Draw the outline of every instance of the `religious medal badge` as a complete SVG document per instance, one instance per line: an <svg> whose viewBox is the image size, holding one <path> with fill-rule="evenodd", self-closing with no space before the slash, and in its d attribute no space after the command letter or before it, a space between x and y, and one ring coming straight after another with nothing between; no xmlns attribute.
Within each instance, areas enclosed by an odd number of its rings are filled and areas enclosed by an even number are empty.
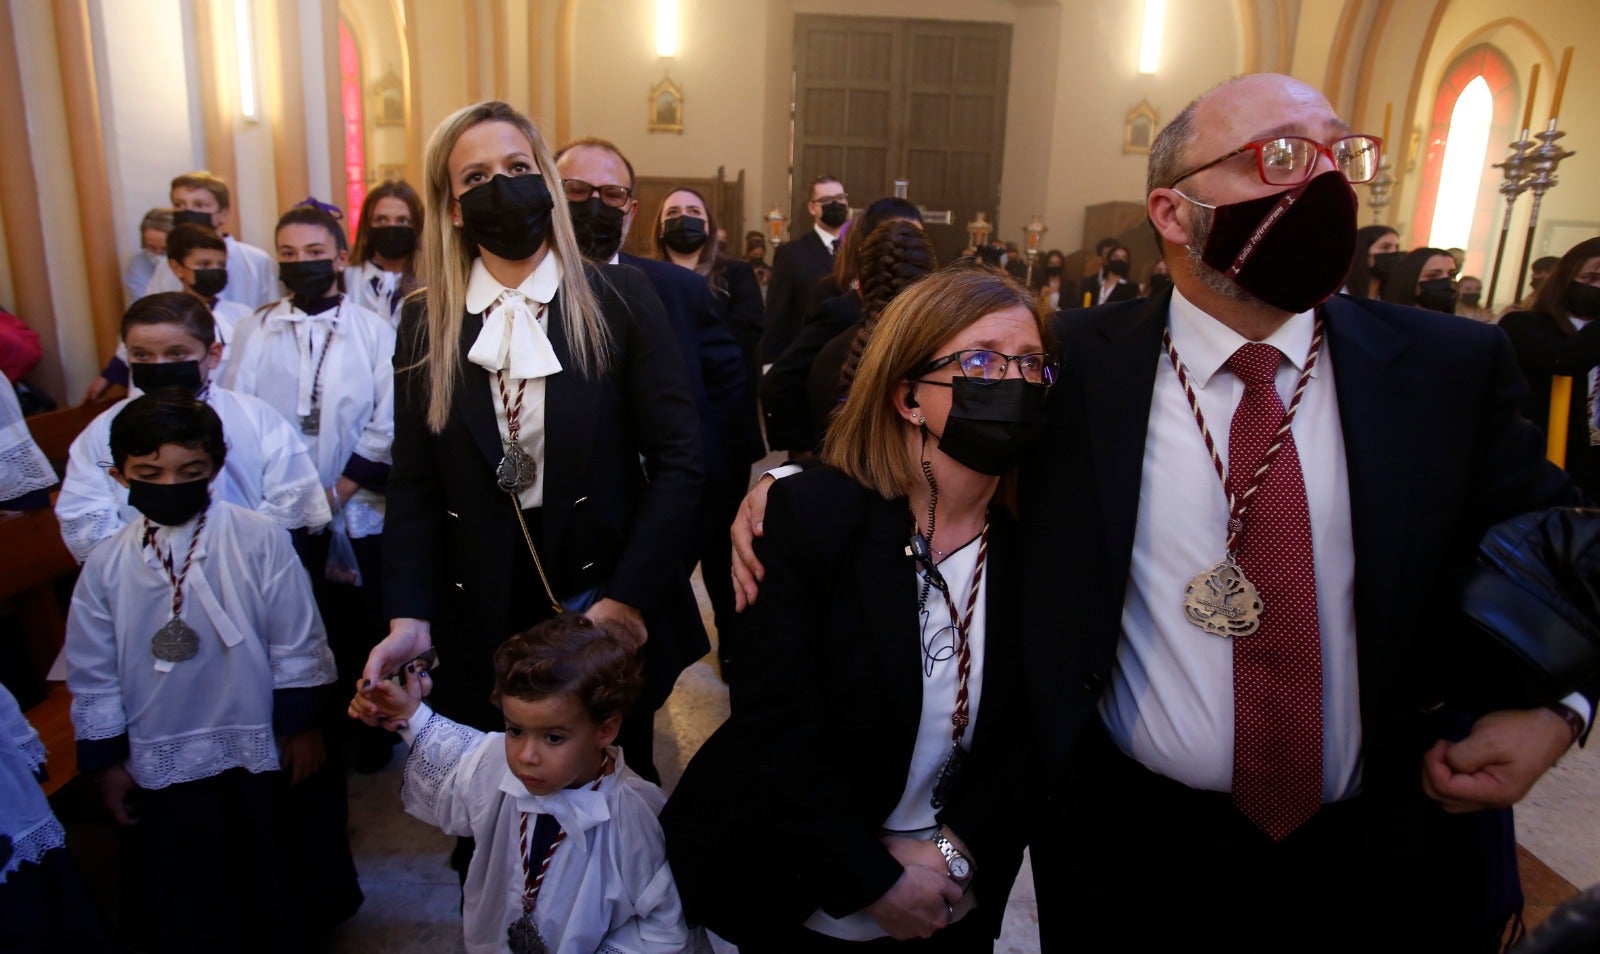
<svg viewBox="0 0 1600 954"><path fill-rule="evenodd" d="M343 300L341 296L332 321L323 339L321 352L316 362L311 384L309 408L308 412L299 416L299 425L304 435L312 437L320 436L321 410L320 401L322 376L332 339L338 327ZM314 333L308 332L307 347L311 348L314 338Z"/></svg>
<svg viewBox="0 0 1600 954"><path fill-rule="evenodd" d="M1181 360L1168 330L1163 333L1163 343L1203 438L1215 470L1228 497L1229 511L1224 558L1190 580L1184 591L1184 617L1207 634L1223 638L1250 636L1258 630L1267 608L1257 587L1248 579L1236 556L1247 527L1247 517L1252 500L1263 484L1284 442L1278 439L1268 447L1246 486L1232 482L1216 449L1185 366ZM1288 433L1320 353L1323 331L1321 315L1317 317L1309 352L1292 397L1276 432L1280 435Z"/></svg>
<svg viewBox="0 0 1600 954"><path fill-rule="evenodd" d="M528 380L523 378L518 387L514 404L510 399L505 372L501 370L496 372L499 395L505 412L507 424L507 437L504 454L496 469L497 484L502 491L512 494L520 494L534 485L537 472L536 462L520 445L521 417Z"/></svg>
<svg viewBox="0 0 1600 954"><path fill-rule="evenodd" d="M146 519L144 539L156 551L158 560L172 588L171 618L152 636L151 654L159 661L170 663L183 662L197 655L199 647L199 635L182 619L183 597L183 585L191 568L196 546L205 527L206 516L203 512L199 517L180 569L174 567L174 552L162 553L154 540L154 528Z"/></svg>
<svg viewBox="0 0 1600 954"><path fill-rule="evenodd" d="M521 915L507 926L507 945L512 954L547 954L549 948L534 917L537 902L552 861L567 836L565 829L557 830L537 867L530 863L530 847L528 837L528 813L521 813L519 828L520 859L524 878L524 888L521 900ZM591 787L591 791L598 791L604 778L614 770L614 759L606 752L598 775ZM535 842L539 841L535 831Z"/></svg>

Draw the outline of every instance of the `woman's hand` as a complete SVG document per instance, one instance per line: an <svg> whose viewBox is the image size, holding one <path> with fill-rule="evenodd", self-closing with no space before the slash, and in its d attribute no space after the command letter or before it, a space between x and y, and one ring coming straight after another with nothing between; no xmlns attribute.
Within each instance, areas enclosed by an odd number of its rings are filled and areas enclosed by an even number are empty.
<svg viewBox="0 0 1600 954"><path fill-rule="evenodd" d="M420 706L422 698L431 691L431 675L425 670L418 672L415 665L407 664L406 671L409 676L403 687L391 679L381 680L365 690L355 694L346 710L348 715L367 724L393 731L409 727L409 721Z"/></svg>
<svg viewBox="0 0 1600 954"><path fill-rule="evenodd" d="M900 878L886 894L869 906L867 910L883 930L896 940L931 937L934 933L948 925L952 906L960 900L962 891L942 870L936 871L917 864L905 868Z"/></svg>
<svg viewBox="0 0 1600 954"><path fill-rule="evenodd" d="M124 826L136 826L138 820L128 803L129 797L138 787L130 773L122 765L112 765L104 770L99 779L99 784L104 804L118 823Z"/></svg>
<svg viewBox="0 0 1600 954"><path fill-rule="evenodd" d="M744 498L730 530L732 546L732 567L736 612L742 612L756 600L760 581L764 578L764 567L756 557L753 548L754 538L764 535L764 517L768 492L776 479L765 473Z"/></svg>
<svg viewBox="0 0 1600 954"><path fill-rule="evenodd" d="M428 649L432 644L430 623L426 620L407 618L391 619L389 635L372 649L362 673L362 679L357 688L363 691L397 671L404 665Z"/></svg>
<svg viewBox="0 0 1600 954"><path fill-rule="evenodd" d="M641 614L636 608L610 598L602 598L592 605L584 616L597 623L605 623L617 626L627 634L635 651L643 647L648 638L648 633Z"/></svg>
<svg viewBox="0 0 1600 954"><path fill-rule="evenodd" d="M288 737L283 744L280 760L281 767L289 774L291 785L298 785L313 775L326 762L326 752L322 735L319 729L310 729Z"/></svg>

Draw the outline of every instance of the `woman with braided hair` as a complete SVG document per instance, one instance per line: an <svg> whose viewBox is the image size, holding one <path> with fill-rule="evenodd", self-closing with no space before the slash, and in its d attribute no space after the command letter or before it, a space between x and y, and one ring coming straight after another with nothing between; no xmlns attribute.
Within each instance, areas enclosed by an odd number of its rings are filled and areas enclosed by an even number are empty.
<svg viewBox="0 0 1600 954"><path fill-rule="evenodd" d="M819 450L829 422L848 392L866 346L883 312L896 295L914 282L937 269L936 253L923 231L913 224L902 220L891 220L880 225L864 239L857 256L858 291L861 301L860 320L844 329L824 346L812 364L806 381L810 424Z"/></svg>

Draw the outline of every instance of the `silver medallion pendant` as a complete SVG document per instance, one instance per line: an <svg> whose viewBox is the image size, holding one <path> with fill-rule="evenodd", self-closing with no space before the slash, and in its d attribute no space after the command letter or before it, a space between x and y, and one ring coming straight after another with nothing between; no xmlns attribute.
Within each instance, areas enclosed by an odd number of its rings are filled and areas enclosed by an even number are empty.
<svg viewBox="0 0 1600 954"><path fill-rule="evenodd" d="M299 425L304 435L311 436L317 436L320 432L320 402L313 401L309 414L299 416Z"/></svg>
<svg viewBox="0 0 1600 954"><path fill-rule="evenodd" d="M175 615L153 636L151 647L153 655L159 660L167 662L181 662L194 657L198 652L199 638L195 631L179 617Z"/></svg>
<svg viewBox="0 0 1600 954"><path fill-rule="evenodd" d="M531 912L525 912L522 916L511 923L508 927L508 945L512 954L547 954L547 946L538 929Z"/></svg>
<svg viewBox="0 0 1600 954"><path fill-rule="evenodd" d="M536 473L536 462L518 444L508 444L504 456L496 469L497 484L504 492L519 494L533 485Z"/></svg>
<svg viewBox="0 0 1600 954"><path fill-rule="evenodd" d="M930 806L936 810L943 808L955 781L959 776L967 756L967 751L958 743L954 743L951 751L942 765L932 790Z"/></svg>
<svg viewBox="0 0 1600 954"><path fill-rule="evenodd" d="M1246 577L1230 552L1223 560L1191 580L1185 591L1184 609L1186 618L1208 634L1224 638L1250 635L1259 628L1264 609L1259 591Z"/></svg>

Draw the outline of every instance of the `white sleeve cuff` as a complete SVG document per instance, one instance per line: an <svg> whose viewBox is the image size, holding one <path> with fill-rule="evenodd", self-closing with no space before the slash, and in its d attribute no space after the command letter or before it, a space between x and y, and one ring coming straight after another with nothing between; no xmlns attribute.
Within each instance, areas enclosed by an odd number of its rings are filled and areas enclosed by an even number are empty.
<svg viewBox="0 0 1600 954"><path fill-rule="evenodd" d="M775 481L801 473L804 468L797 464L784 464L764 472L763 476L772 477Z"/></svg>
<svg viewBox="0 0 1600 954"><path fill-rule="evenodd" d="M407 726L396 730L408 747L413 745L417 734L428 721L433 717L434 713L425 701L419 703L419 707L407 721Z"/></svg>
<svg viewBox="0 0 1600 954"><path fill-rule="evenodd" d="M1581 717L1586 727L1590 725L1593 717L1593 711L1588 699L1581 694L1575 692L1560 700L1559 704L1571 709Z"/></svg>

